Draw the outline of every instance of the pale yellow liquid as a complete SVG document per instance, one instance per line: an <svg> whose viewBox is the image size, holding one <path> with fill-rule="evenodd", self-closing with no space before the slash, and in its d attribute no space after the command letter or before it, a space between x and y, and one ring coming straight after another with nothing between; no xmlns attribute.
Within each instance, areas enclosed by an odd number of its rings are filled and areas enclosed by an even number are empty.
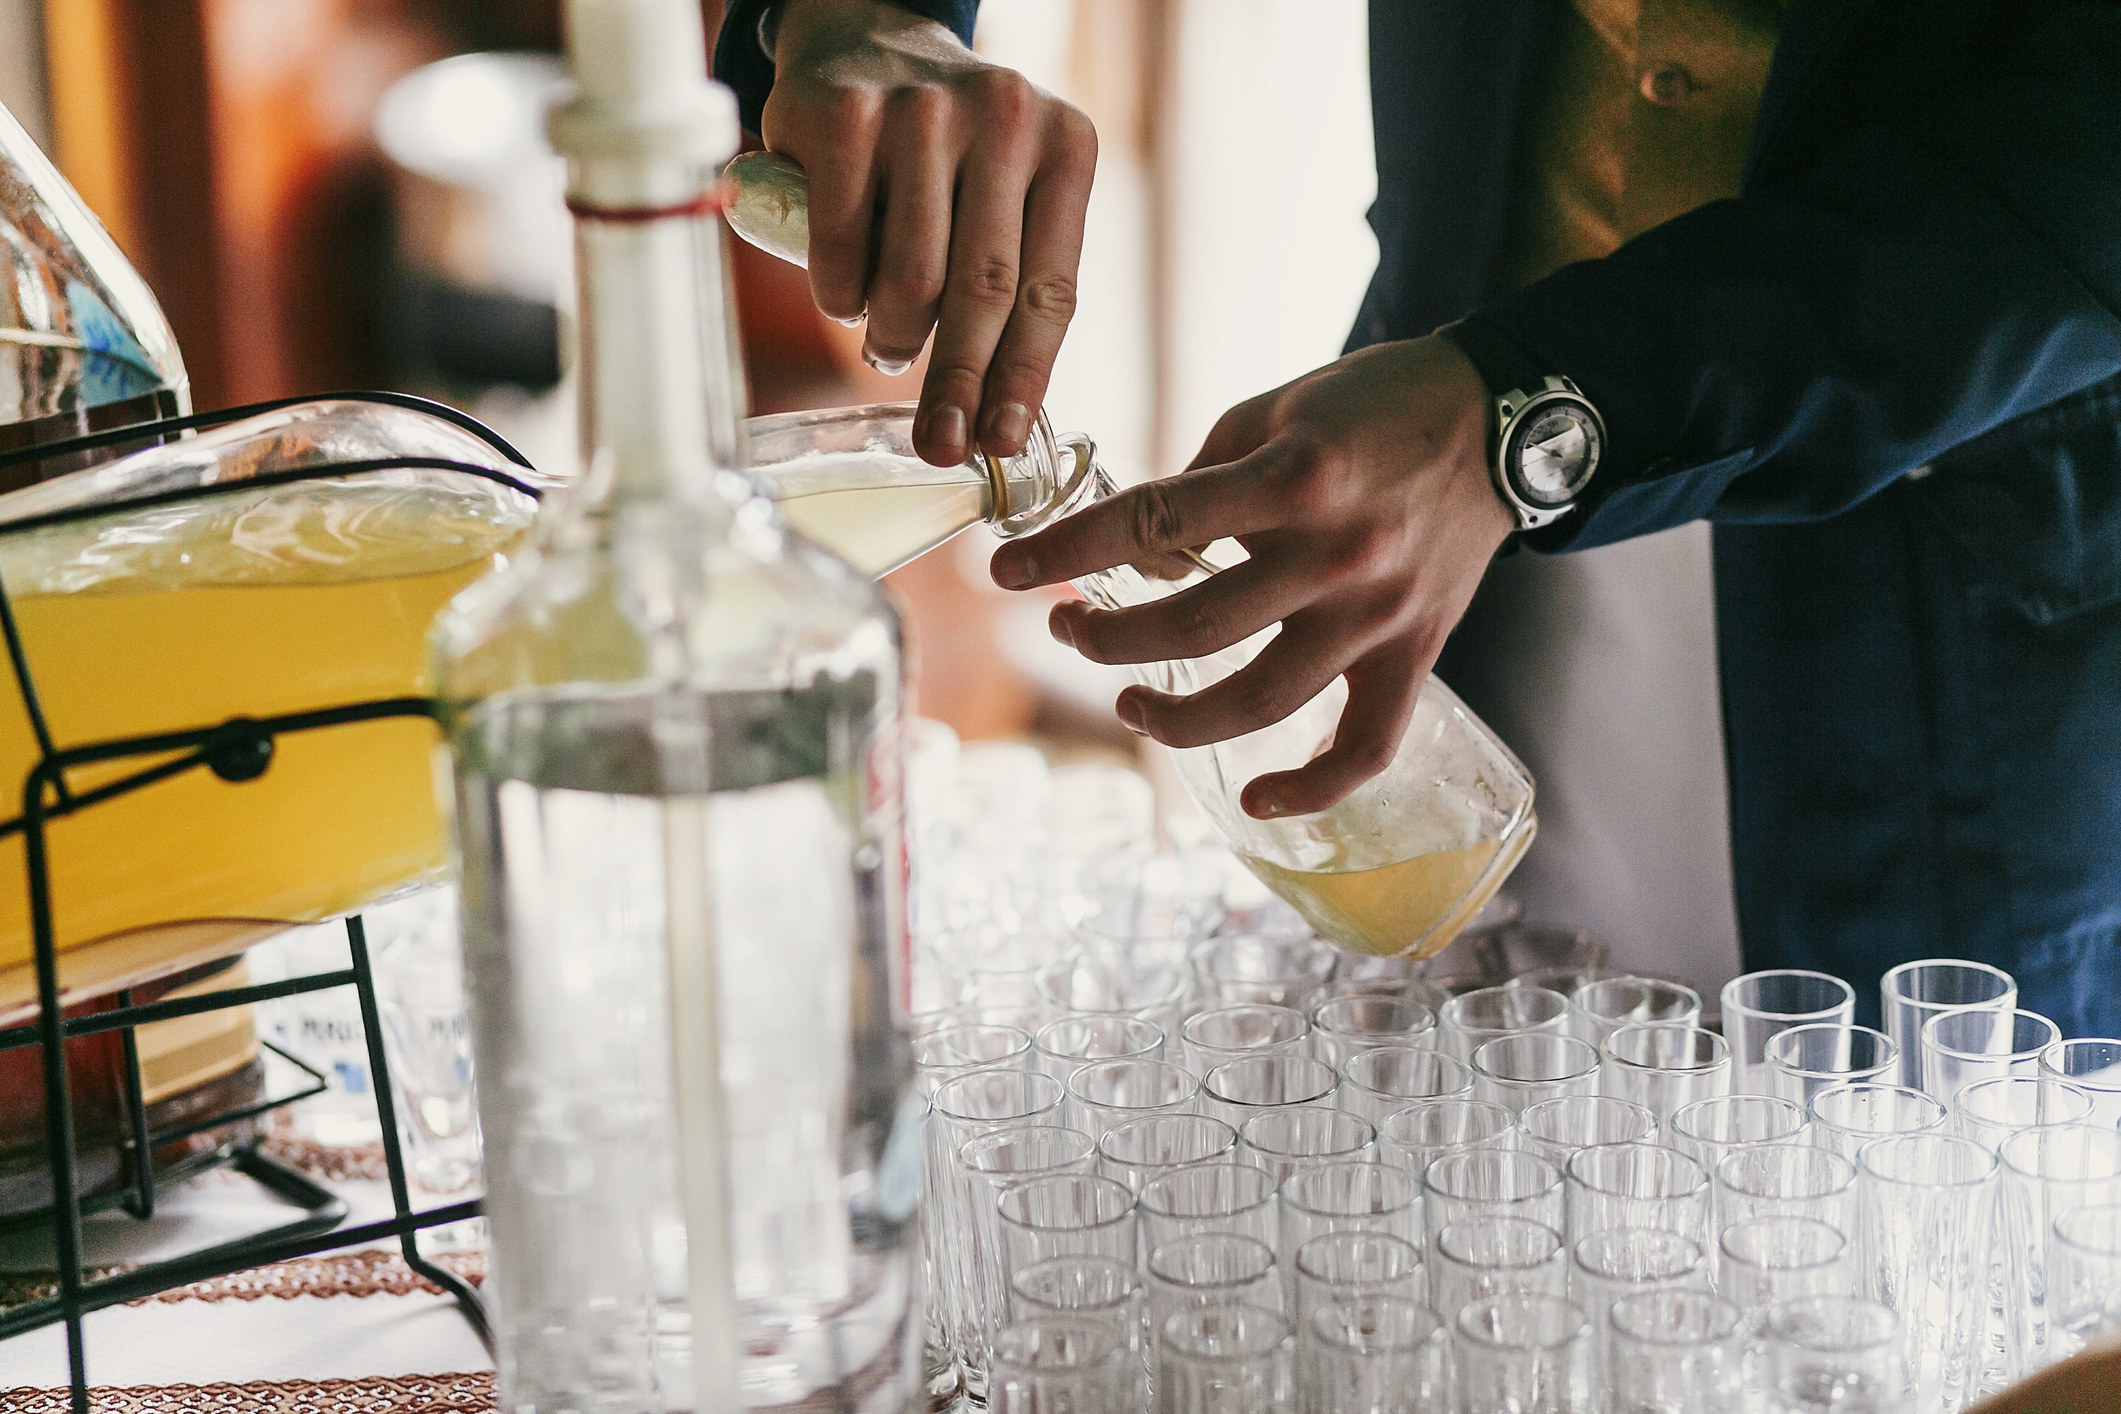
<svg viewBox="0 0 2121 1414"><path fill-rule="evenodd" d="M1449 943L1495 892L1510 869L1492 868L1504 843L1490 842L1464 848L1425 854L1375 869L1340 872L1300 872L1253 857L1241 856L1247 867L1321 934L1344 947L1373 956L1431 956ZM1509 841L1513 856L1521 853L1532 832L1527 827Z"/></svg>
<svg viewBox="0 0 2121 1414"><path fill-rule="evenodd" d="M931 483L897 484L817 491L785 497L777 502L790 524L802 535L830 549L869 577L882 577L984 519L988 489L984 483L961 479Z"/></svg>

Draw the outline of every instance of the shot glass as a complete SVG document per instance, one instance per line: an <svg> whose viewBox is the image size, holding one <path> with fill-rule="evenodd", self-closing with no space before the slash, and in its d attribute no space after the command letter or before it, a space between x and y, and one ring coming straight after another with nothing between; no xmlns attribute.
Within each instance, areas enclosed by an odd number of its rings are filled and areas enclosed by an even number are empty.
<svg viewBox="0 0 2121 1414"><path fill-rule="evenodd" d="M1524 1218L1492 1215L1459 1219L1437 1233L1435 1257L1427 1272L1432 1308L1455 1315L1472 1303L1497 1295L1531 1293L1565 1297L1568 1293L1568 1257L1561 1235L1547 1224Z"/></svg>
<svg viewBox="0 0 2121 1414"><path fill-rule="evenodd" d="M1733 1093L1774 1094L1772 1079L1767 1071L1766 1048L1772 1037L1792 1027L1818 1023L1849 1025L1854 1017L1854 992L1844 980L1822 973L1787 968L1745 974L1726 984L1721 995L1724 1034L1733 1049Z"/></svg>
<svg viewBox="0 0 2121 1414"><path fill-rule="evenodd" d="M969 1192L960 1181L955 1157L966 1143L982 1134L1027 1126L1058 1126L1063 1116L1061 1086L1052 1077L1032 1070L974 1070L946 1081L933 1093L928 1114L928 1155L923 1174L923 1230L938 1291L937 1313L949 1326L949 1339L955 1349L957 1313L964 1308L970 1260L964 1249L975 1224Z"/></svg>
<svg viewBox="0 0 2121 1414"><path fill-rule="evenodd" d="M1459 1060L1469 1062L1480 1046L1499 1037L1526 1032L1564 1034L1567 1028L1569 999L1546 988L1506 986L1483 987L1449 999L1438 1012L1438 1048Z"/></svg>
<svg viewBox="0 0 2121 1414"><path fill-rule="evenodd" d="M1306 1054L1311 1023L1301 1013L1284 1006L1253 1003L1217 1006L1188 1016L1179 1029L1184 1062L1201 1076L1228 1061L1259 1054Z"/></svg>
<svg viewBox="0 0 2121 1414"><path fill-rule="evenodd" d="M2073 1084L2092 1097L2095 1106L2091 1122L2109 1128L2121 1126L2121 1039L2087 1038L2055 1042L2042 1051L2039 1063L2040 1072L2047 1077Z"/></svg>
<svg viewBox="0 0 2121 1414"><path fill-rule="evenodd" d="M1048 1414L1062 1410L1087 1411L1118 1410L1139 1402L1140 1368L1120 1339L1108 1327L1089 1321L1048 1318L1009 1325L996 1333L989 1375L988 1408L995 1414Z"/></svg>
<svg viewBox="0 0 2121 1414"><path fill-rule="evenodd" d="M1606 1037L1619 1028L1632 1025L1655 1024L1698 1027L1702 1011L1702 998L1694 989L1674 981L1630 975L1594 979L1579 986L1569 998L1569 1027L1572 1033L1595 1047L1602 1047Z"/></svg>
<svg viewBox="0 0 2121 1414"><path fill-rule="evenodd" d="M1201 1085L1191 1072L1171 1062L1156 1060L1117 1060L1095 1062L1079 1068L1067 1083L1071 1124L1099 1138L1117 1125L1151 1115L1195 1112Z"/></svg>
<svg viewBox="0 0 2121 1414"><path fill-rule="evenodd" d="M1997 1186L1997 1157L1973 1141L1942 1134L1916 1133L1873 1140L1862 1148L1859 1160L1860 1249L1865 1294L1892 1308L1901 1317L1907 1370L1915 1397L1914 1414L1956 1414L1978 1391L1982 1368L1980 1343L1987 1311L1991 1223Z"/></svg>
<svg viewBox="0 0 2121 1414"><path fill-rule="evenodd" d="M1436 1240L1442 1229L1462 1219L1485 1216L1505 1216L1532 1219L1560 1232L1565 1228L1562 1172L1541 1158L1517 1150L1473 1148L1446 1155L1433 1161L1423 1175L1424 1256L1434 1261Z"/></svg>
<svg viewBox="0 0 2121 1414"><path fill-rule="evenodd" d="M1890 1038L1872 1028L1828 1023L1789 1027L1769 1040L1766 1051L1774 1092L1806 1108L1814 1094L1832 1084L1877 1080L1897 1067L1897 1050Z"/></svg>
<svg viewBox="0 0 2121 1414"><path fill-rule="evenodd" d="M1712 1187L1710 1176L1699 1163L1677 1149L1648 1142L1590 1146L1574 1153L1566 1168L1565 1236L1573 1244L1585 1236L1616 1228L1661 1228L1685 1237L1702 1249L1709 1243Z"/></svg>
<svg viewBox="0 0 2121 1414"><path fill-rule="evenodd" d="M1413 1173L1390 1164L1340 1161L1303 1166L1292 1172L1280 1188L1280 1250L1292 1301L1295 1253L1309 1240L1328 1233L1356 1231L1387 1234L1410 1242L1422 1239L1421 1182Z"/></svg>
<svg viewBox="0 0 2121 1414"><path fill-rule="evenodd" d="M1578 1149L1593 1145L1655 1140L1660 1127L1656 1115L1640 1104L1601 1095L1563 1097L1531 1104L1516 1117L1516 1144L1562 1168Z"/></svg>
<svg viewBox="0 0 2121 1414"><path fill-rule="evenodd" d="M1206 1075L1199 1086L1203 1109L1242 1130L1245 1123L1260 1113L1297 1107L1332 1107L1339 1080L1331 1067L1306 1055L1275 1054L1246 1057L1221 1064Z"/></svg>
<svg viewBox="0 0 2121 1414"><path fill-rule="evenodd" d="M1594 1046L1575 1037L1556 1033L1531 1032L1500 1037L1482 1044L1471 1057L1475 1098L1502 1105L1515 1115L1531 1104L1550 1099L1595 1093L1598 1087L1600 1058Z"/></svg>
<svg viewBox="0 0 2121 1414"><path fill-rule="evenodd" d="M1375 1153L1375 1131L1368 1121L1342 1110L1316 1107L1270 1110L1247 1119L1239 1135L1238 1160L1257 1164L1273 1175L1277 1183L1285 1181L1296 1166L1325 1161L1368 1159Z"/></svg>
<svg viewBox="0 0 2121 1414"><path fill-rule="evenodd" d="M1137 1260L1133 1196L1123 1185L1097 1175L1065 1174L1036 1178L1002 1189L996 1202L1000 1223L1003 1294L1013 1290L1017 1275L1032 1267L1062 1257L1090 1257L1131 1264ZM960 1331L960 1375L965 1392L976 1403L986 1402L989 1346L995 1327L982 1328L970 1321ZM983 1292L972 1299L978 1304L990 1298Z"/></svg>
<svg viewBox="0 0 2121 1414"><path fill-rule="evenodd" d="M1923 1089L1946 1103L1963 1087L1978 1080L2016 1075L2030 1077L2038 1075L2040 1053L2060 1039L2059 1028L2049 1019L2031 1011L1978 1008L1945 1012L1927 1020L1921 1032Z"/></svg>
<svg viewBox="0 0 2121 1414"><path fill-rule="evenodd" d="M1447 1405L1451 1392L1447 1329L1427 1307L1403 1298L1371 1294L1329 1303L1313 1311L1301 1325L1298 1358L1303 1414L1428 1414Z"/></svg>
<svg viewBox="0 0 2121 1414"><path fill-rule="evenodd" d="M1351 1230L1321 1234L1296 1247L1293 1262L1296 1319L1300 1325L1321 1305L1372 1295L1420 1300L1427 1297L1424 1266L1418 1244L1389 1234Z"/></svg>
<svg viewBox="0 0 2121 1414"><path fill-rule="evenodd" d="M2053 1306L2050 1340L2059 1359L2092 1345L2106 1343L2121 1335L2121 1204L2109 1203L2077 1208L2059 1215L2052 1226L2051 1302Z"/></svg>
<svg viewBox="0 0 2121 1414"><path fill-rule="evenodd" d="M1616 1300L1659 1290L1689 1288L1706 1290L1710 1283L1703 1246L1692 1238L1664 1227L1611 1227L1579 1237L1571 1245L1571 1295L1592 1322L1595 1372L1605 1375L1611 1335L1610 1312Z"/></svg>
<svg viewBox="0 0 2121 1414"><path fill-rule="evenodd" d="M1196 996L1203 1007L1241 1003L1263 1003L1304 1010L1318 990L1332 980L1340 955L1332 945L1314 938L1284 938L1255 935L1234 935L1201 942L1189 954Z"/></svg>
<svg viewBox="0 0 2121 1414"><path fill-rule="evenodd" d="M1594 1349L1592 1325L1581 1308L1565 1298L1533 1293L1498 1295L1471 1303L1452 1318L1451 1331L1461 1414L1487 1414L1504 1410L1543 1414L1595 1414L1602 1402L1592 1376Z"/></svg>
<svg viewBox="0 0 2121 1414"><path fill-rule="evenodd" d="M1150 1318L1156 1330L1182 1309L1216 1304L1247 1303L1278 1311L1284 1307L1283 1283L1272 1248L1258 1239L1234 1233L1202 1233L1158 1245L1148 1252L1145 1269Z"/></svg>
<svg viewBox="0 0 2121 1414"><path fill-rule="evenodd" d="M1903 963L1887 971L1880 980L1884 1028L1899 1049L1900 1063L1899 1084L1912 1088L1924 1088L1921 1034L1925 1022L1947 1011L1975 1008L2006 1012L2016 1008L2018 991L2014 979L2005 971L1984 963L1950 959L1927 959ZM1949 1102L1950 1094L1938 1094L1936 1098Z"/></svg>
<svg viewBox="0 0 2121 1414"><path fill-rule="evenodd" d="M1812 1098L1810 1132L1814 1143L1856 1160L1860 1149L1872 1140L1901 1135L1945 1131L1948 1115L1945 1106L1921 1090L1871 1081L1827 1087Z"/></svg>
<svg viewBox="0 0 2121 1414"><path fill-rule="evenodd" d="M1064 1017L1046 1024L1034 1036L1034 1055L1038 1068L1065 1084L1085 1065L1110 1060L1161 1060L1165 1037L1160 1025L1137 1017L1087 1014Z"/></svg>
<svg viewBox="0 0 2121 1414"><path fill-rule="evenodd" d="M1763 1216L1803 1216L1827 1222L1845 1234L1856 1232L1855 1190L1857 1171L1854 1161L1830 1150L1807 1144L1758 1146L1734 1150L1723 1157L1714 1172L1715 1220L1720 1227Z"/></svg>
<svg viewBox="0 0 2121 1414"><path fill-rule="evenodd" d="M2095 1107L2092 1096L2077 1086L2043 1076L2037 1077L2013 1076L1976 1081L1961 1088L1951 1102L1951 1121L1956 1132L1995 1151L2009 1134L2038 1125L2089 1123Z"/></svg>
<svg viewBox="0 0 2121 1414"><path fill-rule="evenodd" d="M1777 1303L1764 1313L1763 1323L1767 1407L1779 1410L1858 1410L1897 1414L1906 1408L1906 1376L1900 1318L1882 1303L1856 1296L1808 1296Z"/></svg>
<svg viewBox="0 0 2121 1414"><path fill-rule="evenodd" d="M1337 1069L1358 1052L1383 1046L1428 1046L1434 1044L1436 1019L1432 1010L1407 997L1359 994L1328 997L1314 1003L1310 1013L1312 1054Z"/></svg>
<svg viewBox="0 0 2121 1414"><path fill-rule="evenodd" d="M1008 1278L997 1202L1004 1188L1044 1176L1092 1173L1095 1162L1095 1144L1083 1132L1053 1124L1002 1127L967 1139L952 1158L959 1199L953 1209L963 1224L946 1235L946 1247L957 1263L949 1273L951 1290L956 1301L952 1327L959 1341L982 1347L1008 1318Z"/></svg>
<svg viewBox="0 0 2121 1414"><path fill-rule="evenodd" d="M1746 1333L1742 1312L1732 1303L1705 1290L1665 1289L1618 1297L1610 1307L1607 1365L1614 1409L1635 1414L1679 1414L1738 1409L1744 1392Z"/></svg>
<svg viewBox="0 0 2121 1414"><path fill-rule="evenodd" d="M1722 1229L1715 1279L1718 1291L1747 1312L1758 1312L1778 1302L1799 1297L1854 1294L1854 1257L1847 1237L1831 1224L1807 1217L1768 1216L1743 1220Z"/></svg>
<svg viewBox="0 0 2121 1414"><path fill-rule="evenodd" d="M1382 1158L1418 1175L1425 1173L1430 1163L1446 1154L1470 1148L1510 1148L1513 1124L1509 1111L1499 1104L1473 1099L1454 1098L1414 1101L1391 1113L1379 1129L1379 1153Z"/></svg>
<svg viewBox="0 0 2121 1414"><path fill-rule="evenodd" d="M1250 1164L1226 1162L1188 1166L1165 1173L1144 1184L1138 1197L1141 1239L1150 1249L1181 1238L1206 1233L1225 1232L1254 1237L1277 1251L1278 1225L1274 1200L1278 1184L1265 1170Z"/></svg>
<svg viewBox="0 0 2121 1414"><path fill-rule="evenodd" d="M1098 1141L1100 1172L1125 1183L1137 1194L1148 1181L1173 1169L1234 1158L1237 1141L1236 1130L1217 1118L1195 1114L1167 1113L1149 1115L1112 1126Z"/></svg>
<svg viewBox="0 0 2121 1414"><path fill-rule="evenodd" d="M916 1086L922 1095L931 1097L942 1084L958 1076L980 1070L1022 1070L1034 1066L1032 1035L1020 1027L971 1024L950 1026L915 1037L911 1045Z"/></svg>
<svg viewBox="0 0 2121 1414"><path fill-rule="evenodd" d="M1631 1024L1611 1030L1603 1041L1598 1084L1600 1094L1641 1105L1653 1113L1662 1128L1677 1110L1689 1104L1730 1093L1731 1049L1720 1035L1697 1027L1665 1024Z"/></svg>
<svg viewBox="0 0 2121 1414"><path fill-rule="evenodd" d="M1178 1023L1189 975L1179 962L1156 962L1153 953L1138 953L1106 942L1094 947L1084 947L1040 969L1037 975L1041 1003L1050 1015L1081 1015L1134 1018L1151 1022L1166 1032Z"/></svg>
<svg viewBox="0 0 2121 1414"><path fill-rule="evenodd" d="M1734 1150L1758 1146L1801 1142L1808 1136L1809 1118L1806 1108L1779 1097L1754 1094L1737 1093L1727 1096L1698 1101L1676 1110L1666 1128L1672 1145L1689 1155L1712 1173L1723 1157Z"/></svg>
<svg viewBox="0 0 2121 1414"><path fill-rule="evenodd" d="M1159 1414L1294 1414L1294 1342L1292 1325L1279 1313L1255 1305L1225 1304L1200 1306L1179 1311L1158 1330L1156 1376Z"/></svg>
<svg viewBox="0 0 2121 1414"><path fill-rule="evenodd" d="M2006 1136L1997 1150L2002 1167L2001 1213L2007 1282L2003 1306L2014 1318L2002 1376L2005 1384L2040 1370L2057 1358L2062 1342L2057 1338L2049 1298L2053 1288L2054 1228L2062 1217L2079 1209L2121 1202L2121 1131L2097 1124L2034 1126Z"/></svg>
<svg viewBox="0 0 2121 1414"><path fill-rule="evenodd" d="M1407 1047L1380 1047L1357 1054L1343 1065L1338 1090L1339 1106L1379 1126L1393 1112L1415 1100L1472 1096L1473 1075L1467 1063L1432 1050Z"/></svg>

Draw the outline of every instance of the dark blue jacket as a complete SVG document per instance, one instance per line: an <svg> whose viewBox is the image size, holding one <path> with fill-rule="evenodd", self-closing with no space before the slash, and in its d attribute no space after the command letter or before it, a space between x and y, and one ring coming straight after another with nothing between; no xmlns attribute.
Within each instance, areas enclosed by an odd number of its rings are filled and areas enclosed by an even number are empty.
<svg viewBox="0 0 2121 1414"><path fill-rule="evenodd" d="M1810 966L1854 979L1867 1016L1884 966L1924 955L1986 958L2018 975L2023 1001L2077 1033L2121 1033L2121 4L2084 0L1789 0L1741 191L1647 232L1608 258L1573 265L1516 292L1494 288L1519 126L1558 0L1372 0L1370 28L1381 259L1350 346L1419 335L1467 315L1581 385L1607 418L1610 452L1582 511L1529 538L1543 551L1603 544L1705 517L1712 522L1740 929L1749 966ZM761 0L734 0L716 58L753 124L772 77L754 39ZM972 0L907 3L969 33ZM1658 703L1642 703L1644 730L1656 730Z"/></svg>

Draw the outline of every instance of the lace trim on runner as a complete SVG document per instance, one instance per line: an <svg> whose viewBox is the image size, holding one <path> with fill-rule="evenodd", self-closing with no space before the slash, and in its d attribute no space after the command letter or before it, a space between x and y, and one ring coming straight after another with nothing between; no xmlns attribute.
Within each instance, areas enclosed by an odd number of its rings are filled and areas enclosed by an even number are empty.
<svg viewBox="0 0 2121 1414"><path fill-rule="evenodd" d="M367 1250L290 1260L202 1281L156 1294L128 1304L133 1305L283 1299L303 1297L443 1294L441 1288L411 1270L394 1250ZM485 1274L484 1253L477 1252L422 1254L476 1286L482 1284Z"/></svg>
<svg viewBox="0 0 2121 1414"><path fill-rule="evenodd" d="M92 1388L91 1403L97 1414L466 1414L491 1414L496 1398L492 1372L433 1375L413 1375L336 1380ZM0 1406L13 1414L69 1414L69 1396L65 1389L0 1389Z"/></svg>

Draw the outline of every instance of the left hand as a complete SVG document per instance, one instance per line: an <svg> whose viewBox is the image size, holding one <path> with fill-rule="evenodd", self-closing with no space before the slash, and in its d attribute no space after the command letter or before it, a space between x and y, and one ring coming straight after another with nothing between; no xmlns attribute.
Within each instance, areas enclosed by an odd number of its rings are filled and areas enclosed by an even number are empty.
<svg viewBox="0 0 2121 1414"><path fill-rule="evenodd" d="M1246 668L1188 697L1129 686L1115 704L1123 723L1172 747L1192 747L1232 738L1282 720L1343 675L1350 693L1331 746L1301 768L1261 776L1244 788L1243 809L1259 819L1311 813L1330 807L1392 762L1423 682L1514 520L1488 478L1489 395L1473 365L1449 339L1432 336L1360 351L1226 412L1185 472L1117 494L995 553L992 576L1003 588L1028 589L1224 538L1236 539L1251 558L1169 599L1112 611L1070 601L1052 610L1049 629L1094 662L1135 663L1200 656L1224 649L1279 621L1283 629Z"/></svg>

